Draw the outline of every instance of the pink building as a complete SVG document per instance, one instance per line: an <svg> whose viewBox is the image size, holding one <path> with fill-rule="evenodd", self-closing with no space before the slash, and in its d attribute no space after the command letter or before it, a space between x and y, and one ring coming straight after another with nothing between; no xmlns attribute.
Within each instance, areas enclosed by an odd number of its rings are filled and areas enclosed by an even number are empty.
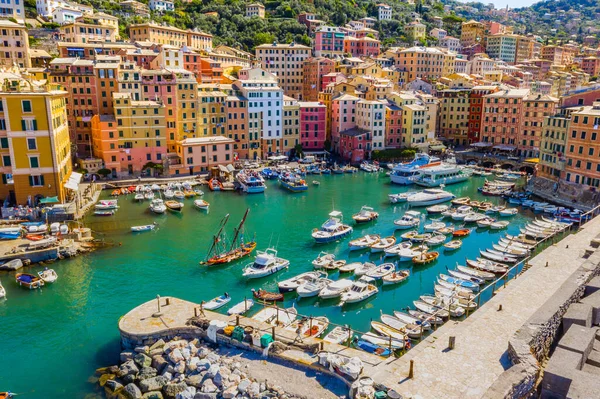
<svg viewBox="0 0 600 399"><path fill-rule="evenodd" d="M344 40L347 34L338 27L322 26L315 31L314 50L314 55L317 57L323 56L332 58L338 56L342 56L344 52Z"/></svg>
<svg viewBox="0 0 600 399"><path fill-rule="evenodd" d="M221 136L188 138L177 142L177 153L181 159L182 163L179 168L186 172L188 169L190 174L200 172L208 171L214 166L221 164L227 164L233 162L233 146L235 141L229 138ZM176 174L183 174L178 171L177 169Z"/></svg>
<svg viewBox="0 0 600 399"><path fill-rule="evenodd" d="M393 101L387 100L386 109L385 132L385 148L400 148L402 145L402 125L403 127L402 119L403 113L402 108L394 103Z"/></svg>
<svg viewBox="0 0 600 399"><path fill-rule="evenodd" d="M326 121L327 107L323 104L319 102L299 102L300 108L300 141L304 150L312 151L319 150L323 150L326 138Z"/></svg>
<svg viewBox="0 0 600 399"><path fill-rule="evenodd" d="M369 135L370 135L369 131L355 127L355 128L350 129L340 132L340 145L339 154L343 159L348 161L351 163L358 163L365 159L365 149L370 141Z"/></svg>
<svg viewBox="0 0 600 399"><path fill-rule="evenodd" d="M346 76L343 73L339 72L333 72L322 76L322 79L320 91L325 91L325 88L331 83L338 83L346 80Z"/></svg>
<svg viewBox="0 0 600 399"><path fill-rule="evenodd" d="M560 98L560 106L564 108L579 106L592 106L594 102L599 101L600 97L600 89L596 86L592 86L585 89L578 90L574 92L566 94Z"/></svg>
<svg viewBox="0 0 600 399"><path fill-rule="evenodd" d="M380 52L380 41L376 39L369 37L356 38L352 37L346 37L344 40L344 53L350 53L354 57L366 57L370 56L377 57Z"/></svg>
<svg viewBox="0 0 600 399"><path fill-rule="evenodd" d="M331 106L332 110L331 127L331 142L333 151L341 154L340 149L340 132L354 128L356 125L356 103L362 99L358 97L347 94L344 94L332 100Z"/></svg>

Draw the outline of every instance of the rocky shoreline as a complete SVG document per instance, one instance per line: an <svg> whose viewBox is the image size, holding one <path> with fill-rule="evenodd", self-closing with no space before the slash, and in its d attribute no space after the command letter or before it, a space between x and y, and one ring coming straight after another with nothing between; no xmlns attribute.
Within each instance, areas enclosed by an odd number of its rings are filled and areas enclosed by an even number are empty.
<svg viewBox="0 0 600 399"><path fill-rule="evenodd" d="M260 379L252 375L252 363L244 361L198 339L189 340L175 339L168 342L159 340L151 346L145 346L123 351L120 355L120 364L96 370L98 385L103 388L107 398L112 399L228 399L236 398L263 399L271 398L292 399L316 398L317 396L290 393L280 386L267 380L268 375L264 375L259 371ZM329 397L337 398L341 396L333 394Z"/></svg>

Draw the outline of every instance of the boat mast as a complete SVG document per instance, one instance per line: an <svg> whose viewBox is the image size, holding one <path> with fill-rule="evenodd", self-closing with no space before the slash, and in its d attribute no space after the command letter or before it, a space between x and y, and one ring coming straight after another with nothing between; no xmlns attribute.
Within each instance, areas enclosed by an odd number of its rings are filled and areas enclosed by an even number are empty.
<svg viewBox="0 0 600 399"><path fill-rule="evenodd" d="M240 223L236 229L234 230L235 234L231 244L230 252L231 251L233 250L236 243L241 230L242 229L246 219L249 212L249 208L248 207Z"/></svg>
<svg viewBox="0 0 600 399"><path fill-rule="evenodd" d="M219 243L221 240L221 234L224 228L228 221L230 215L226 213L226 215L222 220L220 224L220 227L217 233L213 238L212 244L207 253L207 261L210 257L210 256L215 248Z"/></svg>

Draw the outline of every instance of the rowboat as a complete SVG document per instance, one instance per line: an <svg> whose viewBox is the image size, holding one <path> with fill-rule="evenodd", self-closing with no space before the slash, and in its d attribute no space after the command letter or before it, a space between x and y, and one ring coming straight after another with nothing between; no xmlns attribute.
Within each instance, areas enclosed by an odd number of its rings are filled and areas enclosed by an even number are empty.
<svg viewBox="0 0 600 399"><path fill-rule="evenodd" d="M464 219L464 222L467 223L475 223L481 220L489 218L488 217L488 216L484 214L480 213L471 213L467 215L466 215Z"/></svg>
<svg viewBox="0 0 600 399"><path fill-rule="evenodd" d="M352 216L353 220L358 224L362 223L366 223L377 219L379 215L378 213L373 210L373 208L367 206L363 206L360 211Z"/></svg>
<svg viewBox="0 0 600 399"><path fill-rule="evenodd" d="M468 197L462 197L451 200L453 201L450 202L455 205L465 205L469 203L470 202L470 198Z"/></svg>
<svg viewBox="0 0 600 399"><path fill-rule="evenodd" d="M381 237L377 234L370 234L351 241L348 244L349 249L350 251L366 249L379 242Z"/></svg>
<svg viewBox="0 0 600 399"><path fill-rule="evenodd" d="M320 252L320 253L316 259L312 261L312 264L315 269L320 269L331 263L335 260L335 255L326 253L327 252Z"/></svg>
<svg viewBox="0 0 600 399"><path fill-rule="evenodd" d="M169 210L173 211L178 212L182 211L184 204L178 201L172 200L167 200L166 202L165 200L165 205Z"/></svg>
<svg viewBox="0 0 600 399"><path fill-rule="evenodd" d="M235 305L231 308L228 310L228 314L231 315L241 315L245 313L251 308L254 306L254 301L251 299L246 299L246 300L239 303Z"/></svg>
<svg viewBox="0 0 600 399"><path fill-rule="evenodd" d="M43 271L38 272L38 276L46 283L50 284L55 282L58 278L58 276L56 272L52 269L45 268Z"/></svg>
<svg viewBox="0 0 600 399"><path fill-rule="evenodd" d="M357 276L362 276L366 274L369 271L376 268L377 267L374 263L368 262L366 262L355 268L354 273Z"/></svg>
<svg viewBox="0 0 600 399"><path fill-rule="evenodd" d="M31 289L36 289L40 288L44 285L44 281L39 277L32 274L24 273L17 273L15 277L17 283L21 286Z"/></svg>
<svg viewBox="0 0 600 399"><path fill-rule="evenodd" d="M515 246L502 244L502 245L497 244L493 244L492 247L497 251L505 253L511 256L521 257L526 255L530 252L526 249Z"/></svg>
<svg viewBox="0 0 600 399"><path fill-rule="evenodd" d="M410 315L416 318L417 318L423 322L426 322L431 324L440 325L444 323L443 319L440 317L434 316L430 314L417 310L408 309L409 316Z"/></svg>
<svg viewBox="0 0 600 399"><path fill-rule="evenodd" d="M381 239L376 243L371 246L371 253L376 253L381 252L393 246L396 242L396 238L394 236L390 236Z"/></svg>
<svg viewBox="0 0 600 399"><path fill-rule="evenodd" d="M492 260L492 261L508 263L516 263L517 259L513 256L505 255L500 254L491 252L487 250L485 251L481 251L480 249L480 253L482 257Z"/></svg>
<svg viewBox="0 0 600 399"><path fill-rule="evenodd" d="M384 285L388 285L397 284L402 282L406 280L410 275L410 271L405 269L403 270L395 271L390 274L387 275L382 278L383 284Z"/></svg>
<svg viewBox="0 0 600 399"><path fill-rule="evenodd" d="M448 205L444 205L438 204L439 205L434 205L427 208L426 207L426 211L430 214L439 214L448 210L449 208L449 206Z"/></svg>
<svg viewBox="0 0 600 399"><path fill-rule="evenodd" d="M390 337L397 340L404 340L408 335L403 331L398 330L387 325L383 323L375 321L371 321L371 326L376 332L385 337Z"/></svg>
<svg viewBox="0 0 600 399"><path fill-rule="evenodd" d="M422 295L424 296L420 296L421 301L432 306L436 307L436 308L445 310L449 309L449 312L452 317L462 317L465 313L465 309L457 305L457 301L451 300L445 301L439 298L432 296Z"/></svg>
<svg viewBox="0 0 600 399"><path fill-rule="evenodd" d="M317 337L323 334L329 325L329 318L321 316L307 319L296 320L286 327L285 329L292 331L297 331L300 327L300 334L305 337Z"/></svg>
<svg viewBox="0 0 600 399"><path fill-rule="evenodd" d="M183 191L177 190L173 192L173 197L180 200L183 199L185 199L185 193Z"/></svg>
<svg viewBox="0 0 600 399"><path fill-rule="evenodd" d="M499 244L501 244L504 246L512 246L525 249L527 250L531 250L535 248L535 245L530 245L517 241L510 240L506 238L500 238L499 240Z"/></svg>
<svg viewBox="0 0 600 399"><path fill-rule="evenodd" d="M293 306L289 308L266 307L261 310L251 318L253 319L270 325L276 327L286 327L293 323L297 319L298 315L297 309Z"/></svg>
<svg viewBox="0 0 600 399"><path fill-rule="evenodd" d="M438 230L437 229L437 233L446 235L451 234L453 233L455 229L454 226L447 226L445 227Z"/></svg>
<svg viewBox="0 0 600 399"><path fill-rule="evenodd" d="M445 244L444 245L445 250L452 251L459 249L462 245L462 241L458 240L452 240Z"/></svg>
<svg viewBox="0 0 600 399"><path fill-rule="evenodd" d="M419 234L418 231L414 230L409 231L401 235L401 238L404 240L411 240L411 239Z"/></svg>
<svg viewBox="0 0 600 399"><path fill-rule="evenodd" d="M507 221L498 221L490 224L490 229L495 230L503 229L507 227L509 224L509 222Z"/></svg>
<svg viewBox="0 0 600 399"><path fill-rule="evenodd" d="M422 331L420 326L414 324L406 323L391 315L383 314L381 316L381 321L386 325L395 330L405 334L411 338L420 338L422 335Z"/></svg>
<svg viewBox="0 0 600 399"><path fill-rule="evenodd" d="M446 237L445 235L437 234L425 241L428 245L433 246L441 245L442 244L446 241Z"/></svg>
<svg viewBox="0 0 600 399"><path fill-rule="evenodd" d="M395 265L392 263L385 263L371 270L366 273L366 276L376 280L382 279L385 276L391 273L395 270Z"/></svg>
<svg viewBox="0 0 600 399"><path fill-rule="evenodd" d="M384 250L385 254L385 257L389 257L398 256L400 251L404 249L410 248L412 247L412 243L408 242L402 242L397 244L396 244Z"/></svg>
<svg viewBox="0 0 600 399"><path fill-rule="evenodd" d="M389 350L390 346L392 350L397 350L402 349L406 346L406 342L404 339L392 338L393 337L378 335L370 332L360 336L360 340L365 341L373 345L375 345L383 349Z"/></svg>
<svg viewBox="0 0 600 399"><path fill-rule="evenodd" d="M253 294L254 298L267 302L273 302L281 301L285 300L283 294L279 293L269 292L259 288L258 290L253 289L251 290Z"/></svg>
<svg viewBox="0 0 600 399"><path fill-rule="evenodd" d="M359 262L353 262L351 263L347 263L343 266L338 269L339 273L346 273L355 271L357 268L363 265L363 263Z"/></svg>
<svg viewBox="0 0 600 399"><path fill-rule="evenodd" d="M436 221L434 221L432 222L423 226L424 231L429 232L434 232L446 227L446 224L442 222Z"/></svg>
<svg viewBox="0 0 600 399"><path fill-rule="evenodd" d="M200 199L198 199L193 202L195 207L202 210L208 210L210 205L207 201Z"/></svg>
<svg viewBox="0 0 600 399"><path fill-rule="evenodd" d="M350 328L338 326L328 333L323 339L323 341L335 344L342 344L349 340L352 334Z"/></svg>
<svg viewBox="0 0 600 399"><path fill-rule="evenodd" d="M481 258L477 258L477 260L471 260L467 259L466 261L467 265L471 267L476 269L493 273L497 274L504 273L508 270L507 266L500 263L494 262L493 261Z"/></svg>
<svg viewBox="0 0 600 399"><path fill-rule="evenodd" d="M534 247L537 245L537 241L528 239L524 236L512 236L508 234L506 234L505 238L512 241L519 242L525 244L532 245L530 246Z"/></svg>
<svg viewBox="0 0 600 399"><path fill-rule="evenodd" d="M357 343L357 347L369 353L383 357L387 357L391 355L389 348L381 345L375 344L369 341L361 339L367 335L365 333ZM370 334L374 336L374 334ZM391 347L394 348L394 346Z"/></svg>
<svg viewBox="0 0 600 399"><path fill-rule="evenodd" d="M410 324L415 325L424 330L430 330L431 328L431 323L428 321L421 320L420 318L413 316L409 314L397 311L394 311L394 316L401 321L407 324Z"/></svg>
<svg viewBox="0 0 600 399"><path fill-rule="evenodd" d="M444 274L440 274L439 277L441 280L449 282L449 283L461 286L465 288L471 289L473 291L478 291L479 289L479 284L475 283L471 281L465 280L458 278L452 277Z"/></svg>
<svg viewBox="0 0 600 399"><path fill-rule="evenodd" d="M498 212L500 216L507 217L516 215L518 213L518 209L516 208L507 208L502 210L501 210Z"/></svg>
<svg viewBox="0 0 600 399"><path fill-rule="evenodd" d="M320 182L315 180L313 180L312 183L313 185L318 186L320 185Z"/></svg>
<svg viewBox="0 0 600 399"><path fill-rule="evenodd" d="M440 284L434 284L434 290L436 293L436 297L438 292L445 296L450 297L452 296L466 299L470 301L475 298L475 294L470 290L466 290L467 292L457 290L453 288L447 287Z"/></svg>
<svg viewBox="0 0 600 399"><path fill-rule="evenodd" d="M455 237L464 237L468 236L471 232L471 229L460 229L456 230L451 234Z"/></svg>
<svg viewBox="0 0 600 399"><path fill-rule="evenodd" d="M491 224L495 222L495 219L490 218L486 218L476 222L478 227L482 228L486 228L490 227Z"/></svg>
<svg viewBox="0 0 600 399"><path fill-rule="evenodd" d="M345 265L348 262L345 260L336 260L324 266L324 269L329 271L336 270Z"/></svg>
<svg viewBox="0 0 600 399"><path fill-rule="evenodd" d="M152 224L136 226L132 226L131 229L132 232L139 232L150 231L155 229L157 225L156 223L152 223Z"/></svg>
<svg viewBox="0 0 600 399"><path fill-rule="evenodd" d="M465 274L471 275L487 281L492 280L496 277L494 273L482 271L477 269L465 266L459 265L457 263L457 270Z"/></svg>
<svg viewBox="0 0 600 399"><path fill-rule="evenodd" d="M299 286L308 282L317 280L318 279L326 277L328 275L324 272L320 271L313 271L300 274L291 278L278 283L278 289L280 293L283 293L295 291Z"/></svg>
<svg viewBox="0 0 600 399"><path fill-rule="evenodd" d="M540 240L548 237L554 233L549 232L545 232L535 231L527 228L525 229L520 229L520 233L526 236L535 238L536 239Z"/></svg>
<svg viewBox="0 0 600 399"><path fill-rule="evenodd" d="M410 261L416 257L427 251L428 247L426 246L420 246L416 248L407 248L401 249L398 253L400 263L401 262L406 262Z"/></svg>
<svg viewBox="0 0 600 399"><path fill-rule="evenodd" d="M435 285L433 286L438 285L447 289L451 290L455 292L459 295L468 297L472 296L474 291L472 289L466 288L456 284L448 282L438 278L437 280L437 284L433 284Z"/></svg>
<svg viewBox="0 0 600 399"><path fill-rule="evenodd" d="M351 288L347 291L341 295L341 304L350 303L355 303L363 301L374 295L378 294L378 288L374 285L367 281L372 281L372 279L365 279L365 275L357 281L355 281Z"/></svg>
<svg viewBox="0 0 600 399"><path fill-rule="evenodd" d="M110 216L114 215L115 211L113 210L96 210L95 212L94 210L94 215L99 216Z"/></svg>
<svg viewBox="0 0 600 399"><path fill-rule="evenodd" d="M433 316L434 315L439 318L446 319L450 316L447 310L438 308L438 307L433 306L422 301L413 301L413 305L420 311Z"/></svg>
<svg viewBox="0 0 600 399"><path fill-rule="evenodd" d="M207 302L203 305L203 309L211 310L215 310L225 305L231 301L231 298L227 292L222 295L214 298L208 302Z"/></svg>
<svg viewBox="0 0 600 399"><path fill-rule="evenodd" d="M439 256L439 252L433 251L431 252L423 252L419 255L414 257L412 260L413 263L419 265L430 263L436 260Z"/></svg>
<svg viewBox="0 0 600 399"><path fill-rule="evenodd" d="M334 281L329 284L323 288L321 290L318 294L319 297L323 299L330 299L338 297L343 293L350 289L353 285L353 281L348 279L339 279L341 280Z"/></svg>
<svg viewBox="0 0 600 399"><path fill-rule="evenodd" d="M299 286L296 290L298 296L302 298L311 297L317 296L321 290L333 282L332 280L326 278L322 278L317 280L305 283Z"/></svg>
<svg viewBox="0 0 600 399"><path fill-rule="evenodd" d="M472 209L472 207L467 205L463 205L456 209L456 210L451 216L453 220L464 220L464 219L467 215L471 213Z"/></svg>
<svg viewBox="0 0 600 399"><path fill-rule="evenodd" d="M441 301L446 306L449 304L461 313L457 308L461 308L466 311L467 310L474 311L477 307L477 303L471 300L461 297L457 297L451 292L447 294L437 291L435 293L435 297ZM454 317L461 317L458 314Z"/></svg>
<svg viewBox="0 0 600 399"><path fill-rule="evenodd" d="M449 268L448 273L448 274L452 277L466 281L470 281L476 284L481 285L485 283L485 280L469 274L463 273L459 271L455 270L450 270Z"/></svg>
<svg viewBox="0 0 600 399"><path fill-rule="evenodd" d="M413 242L420 243L425 241L431 238L433 234L429 233L424 233L422 234L417 234L413 236L410 240Z"/></svg>

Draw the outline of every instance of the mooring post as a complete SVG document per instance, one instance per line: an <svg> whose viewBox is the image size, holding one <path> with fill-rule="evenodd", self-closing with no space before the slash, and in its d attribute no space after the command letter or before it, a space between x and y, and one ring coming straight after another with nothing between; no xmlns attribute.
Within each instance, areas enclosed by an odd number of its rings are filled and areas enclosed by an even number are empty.
<svg viewBox="0 0 600 399"><path fill-rule="evenodd" d="M166 300L166 305L165 306L171 305L170 304L170 297L167 297Z"/></svg>
<svg viewBox="0 0 600 399"><path fill-rule="evenodd" d="M236 315L236 326L239 326L239 315Z"/></svg>
<svg viewBox="0 0 600 399"><path fill-rule="evenodd" d="M414 378L414 360L410 360L410 364L408 378L410 379Z"/></svg>
<svg viewBox="0 0 600 399"><path fill-rule="evenodd" d="M198 308L194 307L194 317L198 317Z"/></svg>
<svg viewBox="0 0 600 399"><path fill-rule="evenodd" d="M448 348L451 350L455 348L455 336L449 336L449 339Z"/></svg>
<svg viewBox="0 0 600 399"><path fill-rule="evenodd" d="M160 295L157 295L156 300L157 298L157 312L152 315L154 317L158 317L162 316L160 301Z"/></svg>
<svg viewBox="0 0 600 399"><path fill-rule="evenodd" d="M499 304L498 309L498 311L502 311L502 304Z"/></svg>
<svg viewBox="0 0 600 399"><path fill-rule="evenodd" d="M275 339L275 328L273 325L272 330L272 337L274 341Z"/></svg>

